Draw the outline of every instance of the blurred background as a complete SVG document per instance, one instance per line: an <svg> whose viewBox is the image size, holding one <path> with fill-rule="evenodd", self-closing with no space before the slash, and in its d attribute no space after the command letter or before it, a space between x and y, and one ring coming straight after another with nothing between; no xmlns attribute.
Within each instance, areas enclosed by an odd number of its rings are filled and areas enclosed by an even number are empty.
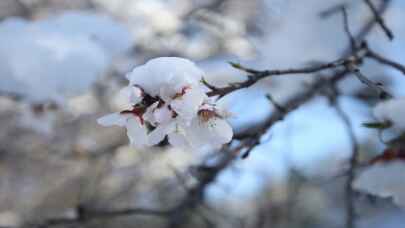
<svg viewBox="0 0 405 228"><path fill-rule="evenodd" d="M124 129L99 127L95 121L104 114L119 110L123 106L117 91L126 84L125 73L155 56L177 56L192 59L206 72L205 79L216 87L247 79L243 73L230 66L228 62L237 62L255 69L281 69L304 66L314 62L327 62L337 59L349 45L343 29L341 13L332 10L343 4L347 7L351 30L356 33L372 15L364 1L314 0L31 0L0 0L0 227L18 227L55 218L75 218L80 207L102 210L116 210L126 208L153 208L159 210L170 208L184 198L189 187L198 181L191 169L205 160L194 152L164 146L141 151L129 147ZM261 145L255 148L247 159L239 159L221 173L217 180L205 189L204 201L190 213L183 227L247 227L332 228L345 227L345 174L351 152L351 145L344 124L326 98L318 95L272 128ZM250 88L238 91L223 98L219 103L233 112L230 121L236 133L262 121L275 109L264 95L268 94L281 103L304 88L314 80L314 75L291 76L263 80ZM360 146L361 161L365 161L384 150L376 131L362 127L362 123L373 120L372 109L376 100L357 79L351 77L339 84L344 94L337 99L352 121ZM385 15L386 22L397 37L391 43L377 26L367 38L369 45L382 54L400 62L405 62L405 1L393 0ZM405 225L404 214L387 199L377 199L358 194L356 200L358 227L398 228ZM165 227L167 217L136 215L95 219L78 227ZM361 70L370 78L381 83L396 96L405 96L405 80L400 73L369 61ZM76 227L62 224L58 227ZM382 0L375 0L377 6Z"/></svg>

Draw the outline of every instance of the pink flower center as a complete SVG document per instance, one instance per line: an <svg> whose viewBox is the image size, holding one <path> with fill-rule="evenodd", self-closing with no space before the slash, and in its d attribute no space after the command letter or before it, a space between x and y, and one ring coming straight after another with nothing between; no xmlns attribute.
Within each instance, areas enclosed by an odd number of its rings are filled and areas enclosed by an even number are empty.
<svg viewBox="0 0 405 228"><path fill-rule="evenodd" d="M173 97L173 99L176 99L181 97L184 96L187 91L188 90L192 88L189 86L184 86L183 88L182 86L181 92L176 93Z"/></svg>
<svg viewBox="0 0 405 228"><path fill-rule="evenodd" d="M132 110L125 110L120 112L120 114L130 114L136 116L140 121L143 126L144 122L143 115L145 113L146 109L143 107L138 106L134 106Z"/></svg>

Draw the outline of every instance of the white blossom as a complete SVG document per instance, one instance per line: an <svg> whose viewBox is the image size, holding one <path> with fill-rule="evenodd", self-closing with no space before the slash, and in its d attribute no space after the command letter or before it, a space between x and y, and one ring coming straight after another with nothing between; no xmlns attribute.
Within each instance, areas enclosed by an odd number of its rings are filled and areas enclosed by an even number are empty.
<svg viewBox="0 0 405 228"><path fill-rule="evenodd" d="M132 145L136 147L151 146L160 143L167 137L169 143L174 146L199 148L207 146L212 147L218 147L230 141L233 135L232 129L222 114L227 112L216 106L215 101L210 99L206 94L208 90L201 81L204 74L192 61L175 57L162 57L151 60L145 64L136 68L127 75L130 84L121 91L131 108L99 118L99 123L104 126L118 125L126 128Z"/></svg>
<svg viewBox="0 0 405 228"><path fill-rule="evenodd" d="M205 117L198 117L193 120L189 128L187 128L187 133L189 140L190 144L194 147L202 147L208 144L210 144L215 147L215 146L219 146L224 144L228 142L232 139L233 133L232 129L226 121L220 117L214 116L206 120Z"/></svg>
<svg viewBox="0 0 405 228"><path fill-rule="evenodd" d="M103 126L114 126L114 125L122 127L126 127L127 131L127 135L130 141L130 144L135 147L140 148L144 147L148 145L148 139L146 127L141 118L129 114L113 113L98 119L98 123Z"/></svg>
<svg viewBox="0 0 405 228"><path fill-rule="evenodd" d="M354 188L360 191L366 192L373 195L385 198L389 197L393 198L394 203L403 208L405 208L405 171L405 161L404 152L400 149L389 149L382 155L373 160L373 162L368 167L363 170L355 180L353 184Z"/></svg>
<svg viewBox="0 0 405 228"><path fill-rule="evenodd" d="M127 123L128 116L120 114L121 113L113 113L102 117L97 120L98 124L108 127L108 126L112 126L117 125L115 126L125 127Z"/></svg>
<svg viewBox="0 0 405 228"><path fill-rule="evenodd" d="M194 116L198 112L199 108L208 97L207 96L202 89L198 88L190 87L188 89L184 91L184 94L173 99L170 104L171 108L182 118L187 121L191 121Z"/></svg>

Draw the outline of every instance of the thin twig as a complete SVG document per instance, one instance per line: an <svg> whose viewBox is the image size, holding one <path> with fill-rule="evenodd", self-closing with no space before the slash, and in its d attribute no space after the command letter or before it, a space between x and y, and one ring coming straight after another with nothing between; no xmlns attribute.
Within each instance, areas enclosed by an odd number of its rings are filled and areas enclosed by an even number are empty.
<svg viewBox="0 0 405 228"><path fill-rule="evenodd" d="M369 79L363 74L361 72L358 68L354 67L348 67L349 71L353 73L361 82L369 87L375 91L380 99L385 99L392 98L392 96L389 92L384 89L377 83Z"/></svg>
<svg viewBox="0 0 405 228"><path fill-rule="evenodd" d="M266 97L272 104L277 110L278 111L283 112L287 112L287 109L285 108L276 101L271 95L272 94L266 94Z"/></svg>
<svg viewBox="0 0 405 228"><path fill-rule="evenodd" d="M391 30L389 29L381 15L377 10L371 1L372 0L364 0L365 4L369 7L376 21L380 26L384 32L387 37L392 41L394 38L394 36ZM388 0L384 0L386 1Z"/></svg>
<svg viewBox="0 0 405 228"><path fill-rule="evenodd" d="M368 21L360 30L354 38L357 42L360 42L364 40L365 38L371 31L375 26L377 23L374 16L368 20ZM391 2L391 0L383 0L377 10L378 15L380 15L382 16L387 10ZM350 47L349 47L344 50L343 52L343 56L345 57L351 54L352 51Z"/></svg>
<svg viewBox="0 0 405 228"><path fill-rule="evenodd" d="M350 29L348 17L347 11L345 7L342 7L343 21L344 27L343 25L346 34L349 39L350 44L350 48L354 54L357 46L356 41L351 32Z"/></svg>
<svg viewBox="0 0 405 228"><path fill-rule="evenodd" d="M366 53L366 57L373 59L380 63L391 67L401 72L401 73L405 75L405 66L399 63L382 56L382 55L379 54L368 48Z"/></svg>
<svg viewBox="0 0 405 228"><path fill-rule="evenodd" d="M219 95L221 97L235 91L240 89L249 87L262 79L274 76L279 76L295 74L310 74L329 69L334 69L345 66L350 63L353 64L354 59L350 58L342 59L323 64L318 65L314 66L299 68L294 68L279 70L266 70L260 71L245 67L238 64L233 64L233 66L249 74L251 74L246 81L239 83L235 83L228 86L227 87L217 88L206 94L209 96L215 96Z"/></svg>
<svg viewBox="0 0 405 228"><path fill-rule="evenodd" d="M340 3L332 6L324 10L319 13L319 17L322 19L324 19L328 18L333 15L339 12L343 7L348 8L350 5L349 1L345 1L347 2Z"/></svg>
<svg viewBox="0 0 405 228"><path fill-rule="evenodd" d="M379 98L387 98L392 96L386 91L378 84L369 79L364 75L363 75L355 64L348 62L350 63L346 64L346 68L351 72L363 83L378 93ZM350 30L349 25L349 21L347 12L345 8L343 6L342 10L344 29L347 36L349 40L349 42L354 58L358 59L358 61L354 61L352 62L361 63L362 61L362 57L359 57L357 53L358 50L363 50L357 48L356 40ZM367 48L367 46L362 44L362 48Z"/></svg>

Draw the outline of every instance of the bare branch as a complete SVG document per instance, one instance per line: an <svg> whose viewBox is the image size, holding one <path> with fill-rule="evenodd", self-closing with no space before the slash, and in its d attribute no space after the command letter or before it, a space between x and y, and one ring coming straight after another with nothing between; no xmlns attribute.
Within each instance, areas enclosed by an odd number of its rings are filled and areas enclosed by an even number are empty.
<svg viewBox="0 0 405 228"><path fill-rule="evenodd" d="M372 89L378 94L379 98L383 99L392 98L392 96L390 93L383 89L381 85L369 79L363 74L361 72L358 68L350 66L349 65L348 70L351 72L364 84L371 88Z"/></svg>
<svg viewBox="0 0 405 228"><path fill-rule="evenodd" d="M354 74L360 81L377 92L380 98L384 98L391 97L391 95L381 87L381 86L367 78L366 76L362 74L355 64L349 62L346 66L348 70ZM347 36L350 42L349 41L352 52L352 55L357 59L358 59L357 63L361 63L363 57L359 57L357 53L358 49L357 46L356 41L350 30L349 25L348 15L346 10L343 6L342 10L343 18L344 29ZM362 48L367 48L367 46L363 44Z"/></svg>
<svg viewBox="0 0 405 228"><path fill-rule="evenodd" d="M314 66L309 67L297 68L293 68L281 70L266 70L262 71L256 70L250 68L244 67L238 64L233 64L233 66L240 70L244 71L249 74L248 80L240 83L235 83L226 87L216 88L212 91L206 94L209 96L215 96L219 95L221 97L225 95L240 89L249 87L262 79L274 76L279 76L295 74L310 74L329 69L333 69L343 67L348 64L353 64L354 59L350 58L342 59L330 62L331 63L322 64Z"/></svg>
<svg viewBox="0 0 405 228"><path fill-rule="evenodd" d="M354 52L355 52L357 46L356 41L351 32L350 29L348 17L347 11L345 7L342 7L343 21L344 27L343 25L346 34L349 39L350 43L350 47L353 53Z"/></svg>
<svg viewBox="0 0 405 228"><path fill-rule="evenodd" d="M354 36L354 40L355 39L357 43L363 41L368 34L369 34L376 24L377 22L374 16L368 20L368 21L360 30L356 36ZM391 0L383 0L381 5L378 7L377 11L378 15L382 15L381 16L385 13L389 6L391 2ZM343 56L347 56L351 54L351 48L349 47L343 52Z"/></svg>
<svg viewBox="0 0 405 228"><path fill-rule="evenodd" d="M350 4L349 1L348 1L334 5L333 6L328 8L324 10L319 13L319 17L322 19L325 19L341 11L342 8L348 8Z"/></svg>
<svg viewBox="0 0 405 228"><path fill-rule="evenodd" d="M401 72L401 73L405 75L405 66L399 63L382 56L382 55L379 54L368 48L366 53L366 57L373 59L380 63L391 67Z"/></svg>
<svg viewBox="0 0 405 228"><path fill-rule="evenodd" d="M372 12L374 17L376 21L380 26L384 32L387 37L392 41L394 38L394 36L391 30L389 29L384 20L380 14L371 1L372 0L364 0L365 4L369 7ZM390 0L383 0L388 2Z"/></svg>

